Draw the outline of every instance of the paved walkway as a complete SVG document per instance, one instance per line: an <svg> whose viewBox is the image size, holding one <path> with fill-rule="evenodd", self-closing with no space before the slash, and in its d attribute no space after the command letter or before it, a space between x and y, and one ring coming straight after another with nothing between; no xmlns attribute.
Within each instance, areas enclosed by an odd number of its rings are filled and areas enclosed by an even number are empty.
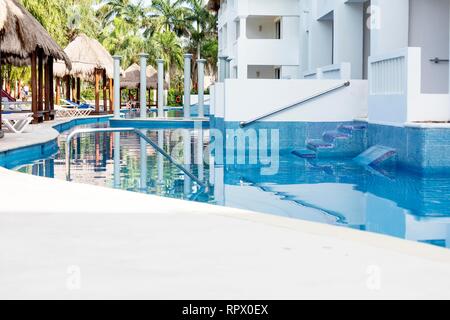
<svg viewBox="0 0 450 320"><path fill-rule="evenodd" d="M56 298L67 299L92 298L223 299L377 298L450 298L450 251L426 245L353 230L227 208L158 197L31 176L0 168L0 298ZM39 143L46 139L53 139L55 132L46 125L34 126L29 136ZM0 142L3 148L31 143L23 137L8 137Z"/></svg>

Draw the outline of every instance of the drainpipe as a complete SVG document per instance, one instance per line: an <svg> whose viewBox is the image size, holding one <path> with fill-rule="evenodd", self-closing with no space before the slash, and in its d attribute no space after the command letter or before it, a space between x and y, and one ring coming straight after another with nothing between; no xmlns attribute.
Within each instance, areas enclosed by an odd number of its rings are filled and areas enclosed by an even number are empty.
<svg viewBox="0 0 450 320"><path fill-rule="evenodd" d="M184 65L184 118L189 119L191 115L190 112L190 105L191 83L191 64L192 54L185 54L184 57L185 58Z"/></svg>
<svg viewBox="0 0 450 320"><path fill-rule="evenodd" d="M119 120L120 116L121 101L120 92L120 73L121 57L119 56L115 56L113 57L114 61L114 118Z"/></svg>
<svg viewBox="0 0 450 320"><path fill-rule="evenodd" d="M164 117L164 60L162 59L157 59L156 62L157 62L158 72L158 80L157 93L158 107L157 105L158 111L158 117L160 118Z"/></svg>
<svg viewBox="0 0 450 320"><path fill-rule="evenodd" d="M140 60L140 118L142 119L146 119L147 117L147 107L146 96L147 88L146 90L147 84L147 77L146 73L147 65L147 60L149 55L144 53L139 54Z"/></svg>
<svg viewBox="0 0 450 320"><path fill-rule="evenodd" d="M198 67L198 117L203 118L204 116L204 72L206 60L204 59L199 59L198 61L197 59Z"/></svg>

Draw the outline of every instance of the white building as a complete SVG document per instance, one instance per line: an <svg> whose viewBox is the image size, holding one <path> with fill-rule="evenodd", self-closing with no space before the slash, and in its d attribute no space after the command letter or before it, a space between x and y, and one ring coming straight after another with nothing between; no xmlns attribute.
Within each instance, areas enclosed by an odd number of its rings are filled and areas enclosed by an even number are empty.
<svg viewBox="0 0 450 320"><path fill-rule="evenodd" d="M345 79L351 79L351 87L347 89L348 93L338 93L332 98L325 98L313 108L318 113L294 110L284 114L292 121L338 121L366 118L373 123L395 124L419 121L448 121L450 117L449 86L450 6L449 0L222 0L209 0L219 8L219 43L221 78L231 79L215 86L216 95L214 109L227 121L245 121L250 117L260 115L332 87ZM335 104L343 104L335 108L329 108L330 100ZM283 121L283 117L276 117L270 120ZM230 95L237 95L240 99L235 99ZM225 113L232 115L228 120Z"/></svg>
<svg viewBox="0 0 450 320"><path fill-rule="evenodd" d="M286 79L299 77L300 54L299 21L299 0L281 0L277 1L269 0L228 0L221 2L219 13L219 56L229 60L229 74L230 78L249 79L271 79L282 78Z"/></svg>

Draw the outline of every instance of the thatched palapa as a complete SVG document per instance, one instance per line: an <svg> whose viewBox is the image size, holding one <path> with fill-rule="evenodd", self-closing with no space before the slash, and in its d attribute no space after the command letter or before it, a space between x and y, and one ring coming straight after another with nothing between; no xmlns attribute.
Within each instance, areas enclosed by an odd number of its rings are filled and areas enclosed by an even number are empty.
<svg viewBox="0 0 450 320"><path fill-rule="evenodd" d="M48 33L36 19L16 0L0 0L0 8L1 52L2 62L18 66L31 65L31 57L38 49L42 50L44 56L64 61L69 70L71 66L70 60L61 48L51 37Z"/></svg>
<svg viewBox="0 0 450 320"><path fill-rule="evenodd" d="M139 65L135 63L135 64L131 65L126 71L125 69L124 75L121 79L121 88L126 89L136 89L140 88L140 70L141 70ZM154 67L148 65L146 72L147 77L146 86L147 89L156 89L158 84L157 72ZM165 83L165 87L168 85Z"/></svg>
<svg viewBox="0 0 450 320"><path fill-rule="evenodd" d="M62 77L66 75L70 75L77 78L81 78L85 80L92 80L95 74L96 70L105 70L108 78L113 78L114 69L114 64L112 56L109 53L97 40L89 38L85 34L80 35L64 49L72 64L72 68L70 71L64 68L64 65L60 62L55 63L54 71L54 75L58 77Z"/></svg>

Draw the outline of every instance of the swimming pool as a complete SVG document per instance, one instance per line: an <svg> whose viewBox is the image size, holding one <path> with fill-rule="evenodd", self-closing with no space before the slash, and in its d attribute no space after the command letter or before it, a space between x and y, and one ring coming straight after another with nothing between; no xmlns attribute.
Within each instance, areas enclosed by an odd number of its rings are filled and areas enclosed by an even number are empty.
<svg viewBox="0 0 450 320"><path fill-rule="evenodd" d="M145 134L203 181L207 181L212 188L205 189L188 177L175 165L171 163L133 133L106 133L82 134L73 141L71 176L73 181L169 197L251 210L270 214L358 229L450 248L450 175L419 175L396 169L375 170L358 165L350 159L334 160L302 159L288 152L281 151L277 173L270 175L261 175L261 164L236 164L214 165L208 147L210 139L210 129L148 129ZM35 175L65 179L65 141L70 130L59 137L59 151L52 157L21 166L15 170ZM101 128L107 124L96 124Z"/></svg>

